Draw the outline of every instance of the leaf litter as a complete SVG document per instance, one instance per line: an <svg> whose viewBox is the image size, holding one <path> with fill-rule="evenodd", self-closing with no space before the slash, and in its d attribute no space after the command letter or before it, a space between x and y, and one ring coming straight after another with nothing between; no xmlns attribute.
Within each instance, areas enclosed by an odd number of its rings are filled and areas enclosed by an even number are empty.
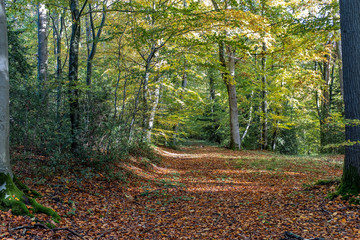
<svg viewBox="0 0 360 240"><path fill-rule="evenodd" d="M159 147L155 149L162 161L155 165L139 158L109 164L113 171L105 172L91 167L91 160L88 168L73 166L69 163L62 169L47 173L48 168L42 168L46 162L46 158L33 156L33 160L17 160L14 171L27 185L43 194L39 202L57 211L63 217L57 225L44 215L38 215L34 218L12 215L11 211L5 212L0 211L0 239L201 239L297 239L290 236L302 237L299 239L360 239L360 231L359 206L353 205L339 197L330 200L328 194L335 191L337 182L332 180L341 178L343 156L299 157L285 156L263 151L235 151L214 147L185 147L180 150ZM55 224L55 231L45 227L45 223ZM322 184L313 185L318 179L328 179Z"/></svg>

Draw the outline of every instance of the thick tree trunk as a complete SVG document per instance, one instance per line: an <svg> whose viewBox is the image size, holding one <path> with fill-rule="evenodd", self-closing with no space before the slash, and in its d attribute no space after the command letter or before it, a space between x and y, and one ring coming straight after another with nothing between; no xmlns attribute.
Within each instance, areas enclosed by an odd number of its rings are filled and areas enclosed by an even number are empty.
<svg viewBox="0 0 360 240"><path fill-rule="evenodd" d="M344 93L345 113L345 117L347 121L360 120L360 49L359 45L360 39L360 13L360 0L341 0L340 3L341 27L343 62ZM358 122L356 123L351 123L346 125L346 140L356 144L345 147L345 153L344 168L342 182L338 192L344 195L349 194L360 194L360 126Z"/></svg>
<svg viewBox="0 0 360 240"><path fill-rule="evenodd" d="M224 76L224 80L227 87L229 100L229 104L230 124L230 146L228 146L232 149L240 149L240 136L238 118L237 97L236 92L235 79L235 59L234 52L229 45L227 48L227 53L229 57L228 63L228 67L229 73L226 73L222 76Z"/></svg>
<svg viewBox="0 0 360 240"><path fill-rule="evenodd" d="M8 60L8 46L7 31L5 11L4 1L1 1L0 10L0 32L2 33L0 36L0 174L12 175L10 164L9 149L9 83ZM0 192L1 188L2 182L0 182Z"/></svg>
<svg viewBox="0 0 360 240"><path fill-rule="evenodd" d="M225 71L222 75L225 84L226 84L228 92L229 102L230 124L230 149L240 149L240 138L238 118L237 100L236 93L236 88L234 79L235 73L235 59L234 52L231 48L231 46L227 46L229 62L227 67L225 56L225 48L224 43L222 40L219 44L219 59L223 68ZM214 7L215 11L220 11L219 7L215 0L211 0ZM226 10L228 6L226 2L225 8Z"/></svg>
<svg viewBox="0 0 360 240"><path fill-rule="evenodd" d="M46 92L45 85L47 81L48 58L47 41L47 27L48 23L47 16L47 10L44 3L40 3L39 2L37 12L38 10L38 74L39 94L41 99L43 102L46 98Z"/></svg>
<svg viewBox="0 0 360 240"><path fill-rule="evenodd" d="M13 214L19 215L21 214L28 215L32 215L30 211L34 213L39 212L45 213L53 217L56 222L61 218L54 211L39 204L32 198L24 194L23 190L30 191L27 187L19 183L13 175L11 170L9 152L9 83L8 60L8 44L6 20L5 9L5 5L3 0L0 0L0 32L2 33L0 36L0 209L6 211L11 209ZM22 190L21 190L15 185L18 185Z"/></svg>
<svg viewBox="0 0 360 240"><path fill-rule="evenodd" d="M70 111L71 133L71 141L72 139L71 148L71 152L75 154L79 154L79 141L80 123L79 100L78 77L78 71L79 63L78 65L79 52L80 30L80 20L78 6L78 0L70 0L70 7L72 18L72 31L70 43L69 62L69 97Z"/></svg>

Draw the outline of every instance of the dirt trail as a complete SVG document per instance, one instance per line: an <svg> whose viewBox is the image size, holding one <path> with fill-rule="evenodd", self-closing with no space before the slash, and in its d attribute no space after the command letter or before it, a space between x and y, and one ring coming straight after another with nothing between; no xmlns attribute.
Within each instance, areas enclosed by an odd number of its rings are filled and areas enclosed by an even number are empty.
<svg viewBox="0 0 360 240"><path fill-rule="evenodd" d="M340 168L333 169L331 164L326 165L328 160L311 160L319 162L308 172L299 170L294 158L278 160L277 155L267 152L235 151L213 147L187 147L179 151L163 148L157 148L158 153L163 157L162 167L155 167L147 177L158 182L158 187L150 184L146 187L134 188L131 194L136 196L135 200L146 211L144 224L153 222L144 228L134 239L195 239L280 239L286 231L294 232L304 237L323 237L327 239L334 239L339 236L353 236L356 232L350 233L344 230L339 232L344 226L339 226L330 221L332 217L327 207L329 203L324 192L329 190L329 186L325 188L305 189L302 185L311 183L316 179L324 179L341 174ZM259 160L265 162L275 162L272 167L256 169L256 165ZM276 169L276 162L285 165L280 169ZM252 163L255 167L249 168L248 163ZM284 164L280 161L291 162Z"/></svg>
<svg viewBox="0 0 360 240"><path fill-rule="evenodd" d="M144 158L132 158L124 167L134 173L126 186L119 181L123 176L114 174L114 181L101 174L81 167L82 174L75 173L51 175L43 182L34 171L44 163L40 161L16 163L17 172L27 177L26 184L44 194L40 202L53 208L63 217L58 227L66 227L75 231L87 239L237 239L282 239L286 230L306 238L345 239L360 239L360 231L359 208L348 204L338 198L332 201L326 198L327 194L335 189L335 185L331 184L309 187L316 179L328 179L341 176L341 157L294 157L277 155L269 152L251 151L233 151L221 148L196 146L176 150L160 147L156 149L162 160L158 165L153 165ZM15 217L0 211L1 231L0 237L12 237L16 239L79 239L70 233L62 231L54 232L42 229L29 229L23 237L21 231L7 231L13 227L34 223L29 217Z"/></svg>

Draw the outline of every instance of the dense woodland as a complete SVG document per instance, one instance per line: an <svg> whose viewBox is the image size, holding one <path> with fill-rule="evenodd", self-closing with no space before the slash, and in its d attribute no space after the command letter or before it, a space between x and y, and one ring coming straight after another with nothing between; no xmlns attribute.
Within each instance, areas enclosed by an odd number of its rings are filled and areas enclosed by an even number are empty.
<svg viewBox="0 0 360 240"><path fill-rule="evenodd" d="M360 48L355 46L360 38L356 12L360 7L356 0L341 1L333 0L181 0L143 0L127 1L93 0L46 1L0 0L0 201L0 219L10 226L0 225L0 237L19 237L18 230L44 229L49 231L44 239L108 239L117 239L125 233L125 239L173 239L193 233L196 239L273 239L309 239L302 236L331 239L360 236L360 225L356 216L360 187L360 133L359 62ZM34 200L39 194L22 183L46 192L45 201L53 207L45 208ZM312 231L296 235L296 231L309 225ZM34 218L33 213L47 213L51 218ZM30 216L12 220L12 213ZM42 234L36 231L28 235L29 240ZM280 215L271 207L273 203L282 210ZM161 221L154 222L153 211L160 216ZM201 229L209 229L209 235L197 232ZM88 228L92 224L100 229L94 231ZM186 208L193 216L182 215ZM248 229L237 226L242 220ZM314 212L320 212L322 216L312 218ZM213 221L209 227L206 213ZM68 231L66 237L57 231ZM176 224L176 219L181 219L182 225ZM193 229L192 221L200 225ZM183 229L188 223L189 233ZM55 228L59 223L66 228Z"/></svg>
<svg viewBox="0 0 360 240"><path fill-rule="evenodd" d="M11 91L11 145L40 149L54 153L70 152L80 154L98 151L115 154L126 151L131 147L153 143L174 147L192 138L208 140L233 149L262 149L291 154L313 154L343 151L344 135L339 20L339 9L337 1L232 1L228 2L176 1L89 1L79 2L75 1L50 1L38 3L23 1L6 1L9 32L10 77Z"/></svg>

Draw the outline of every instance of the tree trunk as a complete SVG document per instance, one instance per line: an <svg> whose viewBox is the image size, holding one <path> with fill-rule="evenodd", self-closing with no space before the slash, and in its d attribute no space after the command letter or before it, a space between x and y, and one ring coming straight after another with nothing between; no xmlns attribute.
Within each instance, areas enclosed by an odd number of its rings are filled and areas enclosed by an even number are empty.
<svg viewBox="0 0 360 240"><path fill-rule="evenodd" d="M360 121L360 115L360 49L359 45L360 39L360 14L360 1L356 0L341 0L340 3L341 27L343 62L344 97L345 109L345 119L348 121L355 120ZM347 124L345 131L346 140L356 144L345 147L345 156L342 182L338 192L344 195L349 194L356 194L360 193L360 126L358 122L357 123Z"/></svg>
<svg viewBox="0 0 360 240"><path fill-rule="evenodd" d="M268 139L267 141L268 135L268 124L267 113L268 109L267 96L267 85L266 66L266 56L265 56L267 48L265 43L263 43L263 51L262 62L261 60L263 74L262 79L262 101L261 108L262 112L261 121L262 126L261 137L261 149L265 151L268 147Z"/></svg>
<svg viewBox="0 0 360 240"><path fill-rule="evenodd" d="M187 73L186 58L184 61L184 69L181 86L180 97L181 101L183 101L184 97L184 93L186 89L187 85L187 81L188 77ZM176 146L179 133L180 125L180 119L174 127L173 144L173 146ZM182 107L180 104L180 109L179 107L178 111L181 111Z"/></svg>
<svg viewBox="0 0 360 240"><path fill-rule="evenodd" d="M323 67L323 75L324 85L322 89L322 93L320 109L320 114L319 118L320 122L320 140L321 152L325 152L324 147L328 142L326 138L329 133L327 131L327 125L326 121L329 116L330 110L330 92L331 70L331 52L330 52L325 56L327 60L324 60Z"/></svg>
<svg viewBox="0 0 360 240"><path fill-rule="evenodd" d="M29 191L30 189L20 183L14 178L11 170L9 152L9 80L8 57L8 44L6 20L5 9L5 5L3 0L0 0L0 32L2 33L0 36L0 209L6 211L11 209L13 214L20 215L31 215L30 210L34 213L39 212L45 213L53 217L54 220L58 222L60 218L54 211L39 204L35 200L28 196L16 186L15 182L23 189Z"/></svg>
<svg viewBox="0 0 360 240"><path fill-rule="evenodd" d="M237 100L236 93L236 88L234 79L235 73L235 59L234 52L231 48L231 46L227 46L229 62L227 67L225 56L224 42L220 40L219 47L219 59L223 68L225 71L222 75L224 82L227 87L229 100L230 127L230 149L240 149L240 138L238 118ZM219 7L215 0L211 0L214 7L215 11L220 11ZM226 2L225 8L226 10L228 6Z"/></svg>
<svg viewBox="0 0 360 240"><path fill-rule="evenodd" d="M60 15L59 14L55 12L54 14L53 21L53 27L54 49L54 53L56 60L56 78L57 84L56 82L57 87L56 104L56 120L58 124L59 129L61 125L60 116L61 95L62 87L62 69L61 50L62 31L63 33L64 20L63 15L58 16Z"/></svg>
<svg viewBox="0 0 360 240"><path fill-rule="evenodd" d="M341 41L337 41L336 44L337 56L339 63L339 67L338 65L339 71L339 75L340 87L342 96L344 95L343 82L343 73L342 62L341 64L342 60L342 50Z"/></svg>
<svg viewBox="0 0 360 240"><path fill-rule="evenodd" d="M160 88L161 86L160 77L158 77L158 81L156 83L154 94L154 101L151 110L149 118L147 133L147 141L150 142L151 142L151 134L154 124L155 117L157 108L159 102L160 94Z"/></svg>
<svg viewBox="0 0 360 240"><path fill-rule="evenodd" d="M9 90L8 55L8 48L7 31L5 11L4 1L1 1L0 10L0 32L2 33L0 36L0 174L3 174L12 176L10 164L9 149ZM2 182L0 182L0 192L1 188Z"/></svg>
<svg viewBox="0 0 360 240"><path fill-rule="evenodd" d="M102 31L103 28L105 24L106 17L105 4L104 6L102 15L102 19L96 35L95 36L95 31L92 13L91 14L92 10L91 4L89 4L89 11L90 11L89 15L89 19L90 29L87 29L87 36L89 37L88 42L88 47L89 45L88 51L87 66L86 83L88 86L91 85L92 66L92 62L96 53L98 41L99 41ZM91 44L89 43L91 40Z"/></svg>
<svg viewBox="0 0 360 240"><path fill-rule="evenodd" d="M227 88L229 100L229 104L230 126L230 146L228 146L232 149L240 149L240 138L238 118L237 97L236 93L235 78L234 80L235 74L235 59L234 52L230 46L227 46L227 55L229 56L228 63L228 68L229 72L223 74L223 78ZM224 53L224 50L220 51L220 52Z"/></svg>
<svg viewBox="0 0 360 240"><path fill-rule="evenodd" d="M38 76L39 92L39 96L43 102L46 98L46 91L45 85L47 81L48 58L47 41L47 27L48 23L47 16L47 10L44 3L39 3L38 6L38 61Z"/></svg>
<svg viewBox="0 0 360 240"><path fill-rule="evenodd" d="M72 31L70 43L69 62L69 97L70 111L71 133L71 151L74 155L79 153L79 142L80 122L79 101L78 78L78 71L79 63L78 65L79 52L80 30L80 19L78 7L78 0L70 0L70 7L72 18Z"/></svg>

